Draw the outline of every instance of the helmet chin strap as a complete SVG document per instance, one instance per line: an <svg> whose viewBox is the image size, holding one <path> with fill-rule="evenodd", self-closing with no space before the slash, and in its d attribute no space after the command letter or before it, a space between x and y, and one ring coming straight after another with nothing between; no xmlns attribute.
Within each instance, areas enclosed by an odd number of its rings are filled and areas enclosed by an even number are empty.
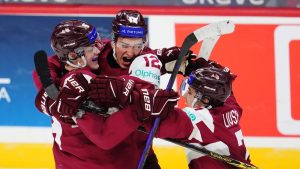
<svg viewBox="0 0 300 169"><path fill-rule="evenodd" d="M197 97L196 99L195 97L192 102L192 106L191 104L192 108L195 108L196 104L198 101Z"/></svg>
<svg viewBox="0 0 300 169"><path fill-rule="evenodd" d="M68 60L66 62L68 65L73 67L77 69L80 68L84 68L87 64L87 60L86 62L85 56L81 56L81 58L83 62L83 64L78 63L76 64L78 65L74 64Z"/></svg>
<svg viewBox="0 0 300 169"><path fill-rule="evenodd" d="M115 46L111 49L113 49L113 56L115 60L116 61L117 61L116 52L116 45L114 41L111 41L111 43L112 45L110 46Z"/></svg>

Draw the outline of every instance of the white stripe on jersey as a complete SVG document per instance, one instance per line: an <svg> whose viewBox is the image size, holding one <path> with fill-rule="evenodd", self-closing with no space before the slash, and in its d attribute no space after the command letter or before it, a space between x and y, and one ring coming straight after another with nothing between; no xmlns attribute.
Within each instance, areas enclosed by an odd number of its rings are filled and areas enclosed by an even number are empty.
<svg viewBox="0 0 300 169"><path fill-rule="evenodd" d="M203 142L202 136L199 129L198 128L194 123L193 126L194 127L193 130L188 139L190 140L194 138L201 142Z"/></svg>
<svg viewBox="0 0 300 169"><path fill-rule="evenodd" d="M208 128L209 128L211 132L214 132L215 127L213 122L213 118L210 113L208 109L195 110L194 108L187 107L183 109L190 118L193 124L195 124L195 125L200 122L203 121Z"/></svg>
<svg viewBox="0 0 300 169"><path fill-rule="evenodd" d="M60 123L53 115L52 117L53 121L52 126L52 133L56 133L55 138L54 137L55 142L59 145L60 150L62 150L61 144L62 128Z"/></svg>

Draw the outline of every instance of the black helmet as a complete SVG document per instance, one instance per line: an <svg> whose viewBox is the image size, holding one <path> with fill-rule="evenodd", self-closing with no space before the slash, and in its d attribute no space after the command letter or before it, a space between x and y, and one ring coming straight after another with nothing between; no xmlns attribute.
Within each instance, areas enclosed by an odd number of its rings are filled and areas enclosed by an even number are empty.
<svg viewBox="0 0 300 169"><path fill-rule="evenodd" d="M71 52L75 52L76 53L78 57L80 57L84 55L83 50L75 51L75 49L88 46L94 43L99 37L98 32L97 32L95 27L91 25L84 21L78 20L68 20L60 23L55 27L51 36L51 46L62 62L66 62L68 59L67 55Z"/></svg>
<svg viewBox="0 0 300 169"><path fill-rule="evenodd" d="M232 88L232 78L229 72L227 72L222 69L217 68L213 67L207 67L205 68L201 68L191 73L190 77L189 75L188 83L192 88L196 90L196 98L200 101L205 98L206 98L210 101L207 103L213 107L216 107L222 105L229 96L230 96Z"/></svg>
<svg viewBox="0 0 300 169"><path fill-rule="evenodd" d="M133 10L120 10L116 15L112 23L112 31L114 40L118 37L137 38L146 38L147 32L147 26L144 19L142 15L139 11Z"/></svg>

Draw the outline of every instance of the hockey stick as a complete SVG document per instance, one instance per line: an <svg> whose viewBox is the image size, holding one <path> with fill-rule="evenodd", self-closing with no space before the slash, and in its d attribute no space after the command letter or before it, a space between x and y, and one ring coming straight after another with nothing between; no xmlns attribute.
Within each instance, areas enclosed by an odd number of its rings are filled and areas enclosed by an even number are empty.
<svg viewBox="0 0 300 169"><path fill-rule="evenodd" d="M215 37L210 37L203 40L200 50L199 55L198 53L198 58L202 58L201 57L208 61L208 60L213 49L215 45L220 37L221 36L213 36Z"/></svg>
<svg viewBox="0 0 300 169"><path fill-rule="evenodd" d="M179 140L173 139L162 139L178 145L192 150L203 154L208 156L217 160L219 160L234 166L241 168L258 169L258 167L240 161L235 159L233 159L227 156L222 155L206 149L204 147L200 147L195 145L183 142ZM218 34L217 36L209 37L203 40L200 50L199 55L198 53L198 58L202 57L203 58L206 60L208 60L213 49L215 45L220 37ZM229 24L228 26L227 24L227 29L229 29L230 30L226 32L230 33L233 32L234 28L234 26L233 24ZM226 27L223 28L226 29Z"/></svg>
<svg viewBox="0 0 300 169"><path fill-rule="evenodd" d="M220 37L220 35L215 36L209 37L203 40L198 56L198 58L202 57L203 58L206 60L208 60L213 49ZM234 30L235 26L230 20L228 24L222 23L223 24L222 29L226 31L224 32L227 32L227 34L232 33Z"/></svg>
<svg viewBox="0 0 300 169"><path fill-rule="evenodd" d="M249 164L243 162L232 158L227 156L216 153L207 149L203 147L199 147L199 146L184 142L180 140L168 138L163 139L161 138L163 140L177 145L191 150L208 156L215 159L229 164L240 168L255 169L259 169L256 166ZM137 130L145 134L150 134L141 128L139 128Z"/></svg>
<svg viewBox="0 0 300 169"><path fill-rule="evenodd" d="M192 150L208 156L217 160L222 161L229 164L239 168L252 169L258 169L258 167L240 161L227 156L216 153L207 149L203 147L201 147L191 144L183 142L179 140L173 139L163 139L165 140L178 145Z"/></svg>
<svg viewBox="0 0 300 169"><path fill-rule="evenodd" d="M221 35L233 32L234 28L234 24L230 21L229 20L227 21L223 21L215 23L209 24L196 30L190 34L186 37L183 43L177 60L173 69L173 71L169 80L166 90L170 91L171 90L176 77L180 66L182 61L184 57L187 53L190 48L198 42L199 42L207 38L213 37L216 36L221 36ZM150 149L151 148L153 139L159 125L161 119L159 118L160 117L156 118L153 126L149 134L143 153L139 162L138 169L142 169L143 168Z"/></svg>
<svg viewBox="0 0 300 169"><path fill-rule="evenodd" d="M49 70L47 56L46 52L42 50L38 51L34 54L34 61L36 70L41 82L44 89L47 94L51 99L56 100L59 91L58 90L55 84L53 83L51 75ZM107 116L106 111L105 113L104 108L99 107L94 103L91 101L86 100L80 105L80 109L84 109L83 110L97 113Z"/></svg>

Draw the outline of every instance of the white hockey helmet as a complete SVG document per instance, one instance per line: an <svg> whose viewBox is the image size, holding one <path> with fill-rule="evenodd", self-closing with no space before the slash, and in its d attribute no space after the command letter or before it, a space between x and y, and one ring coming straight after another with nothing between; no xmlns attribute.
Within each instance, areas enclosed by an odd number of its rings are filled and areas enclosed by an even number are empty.
<svg viewBox="0 0 300 169"><path fill-rule="evenodd" d="M152 54L144 54L146 55L141 55L135 58L131 65L129 69L129 75L137 77L143 80L153 84L159 87L160 83L160 78L161 74L160 70L162 66L162 64L161 62L156 55Z"/></svg>

